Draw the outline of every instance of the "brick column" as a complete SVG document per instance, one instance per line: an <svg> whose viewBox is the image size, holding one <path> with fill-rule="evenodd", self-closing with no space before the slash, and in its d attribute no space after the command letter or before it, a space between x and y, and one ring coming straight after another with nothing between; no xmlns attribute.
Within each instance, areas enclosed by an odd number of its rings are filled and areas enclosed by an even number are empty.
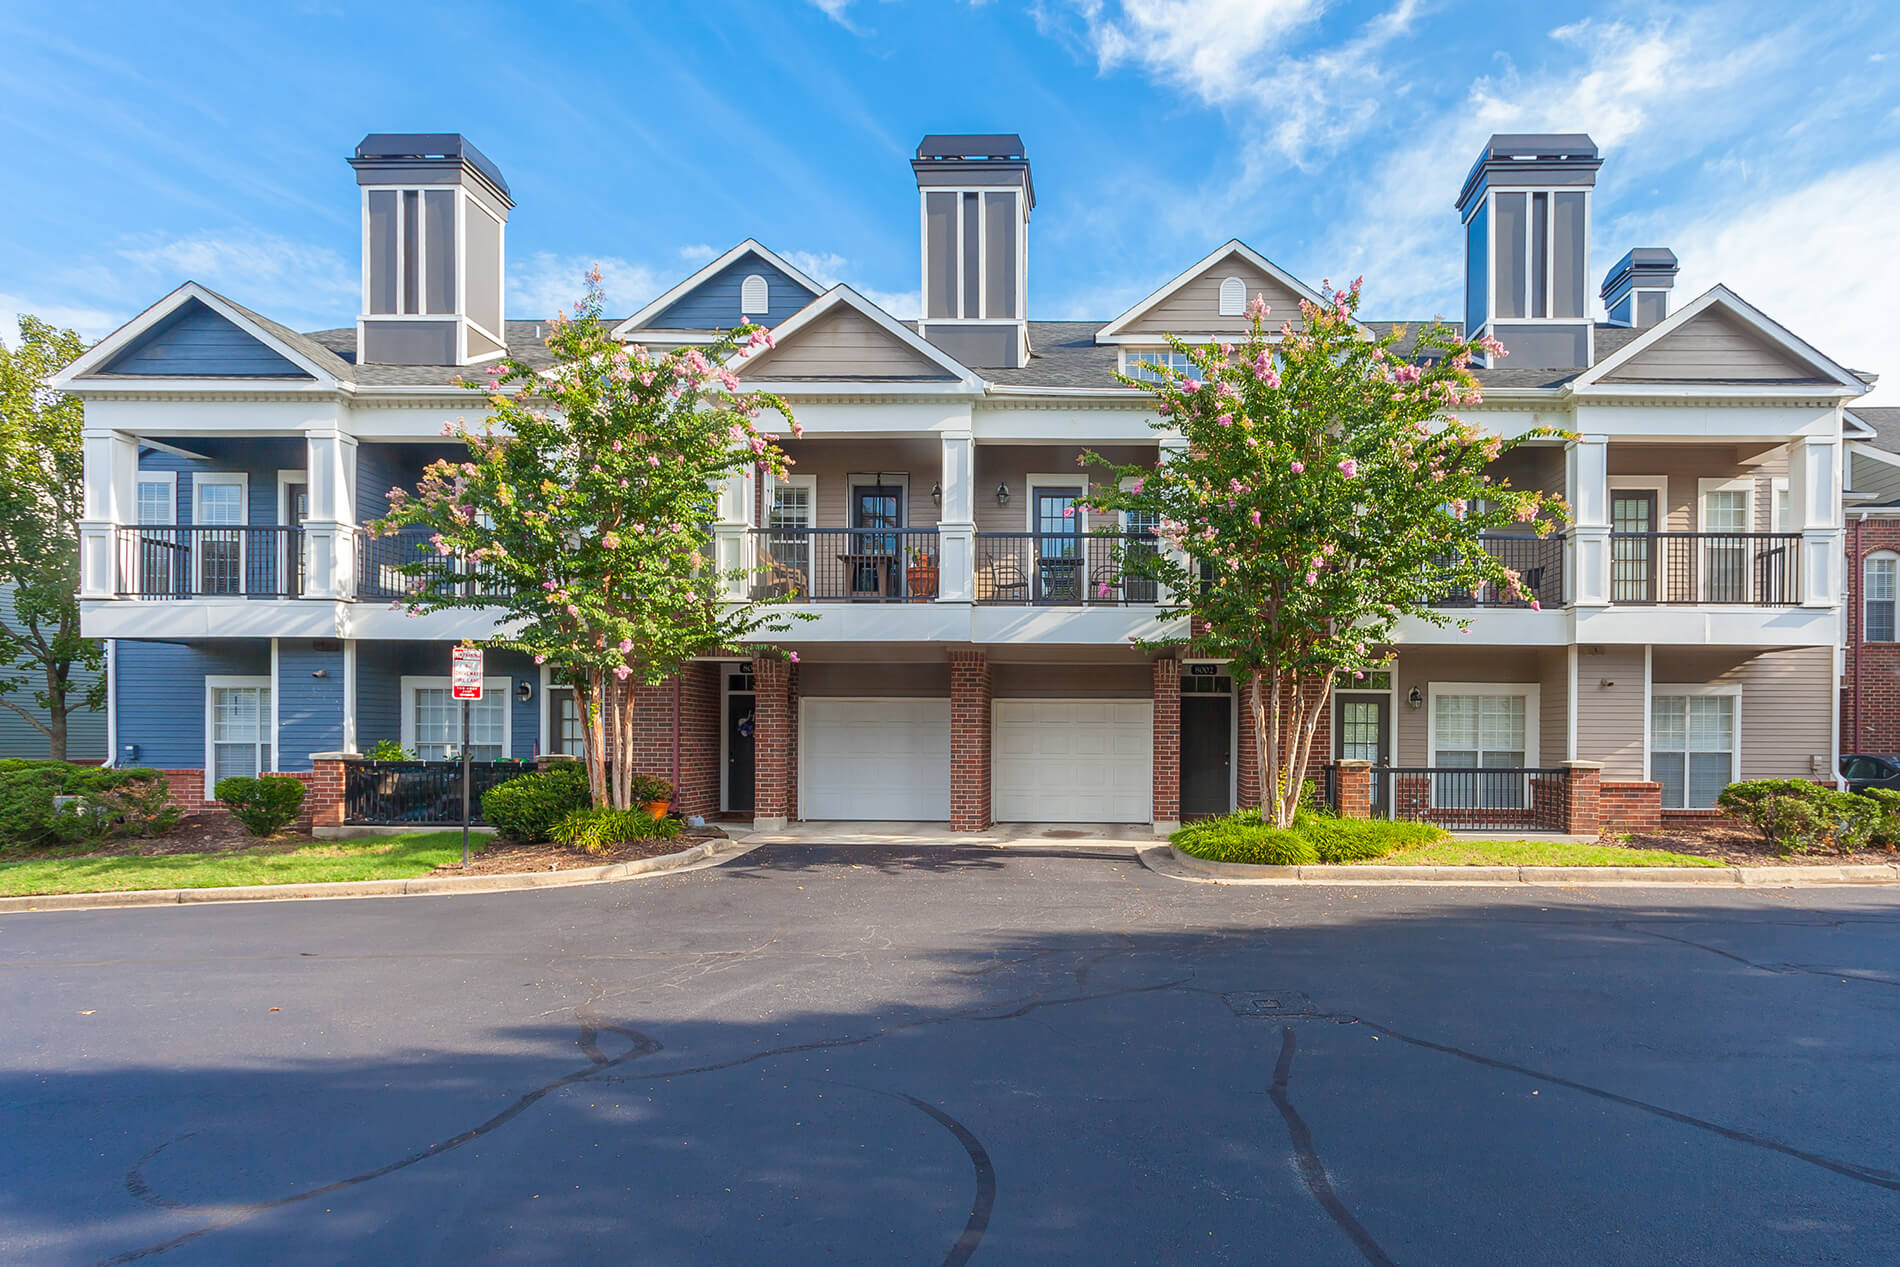
<svg viewBox="0 0 1900 1267"><path fill-rule="evenodd" d="M303 810L310 822L313 834L323 833L323 829L339 829L343 826L344 794L347 761L358 759L352 754L332 752L311 754L313 769L305 779L306 793Z"/></svg>
<svg viewBox="0 0 1900 1267"><path fill-rule="evenodd" d="M1600 828L1601 764L1595 762L1563 761L1562 830L1569 833L1595 836Z"/></svg>
<svg viewBox="0 0 1900 1267"><path fill-rule="evenodd" d="M956 649L949 651L951 690L950 821L952 831L982 831L992 826L991 781L991 749L992 729L990 676L984 651Z"/></svg>
<svg viewBox="0 0 1900 1267"><path fill-rule="evenodd" d="M1370 819L1372 806L1371 762L1363 759L1342 759L1335 763L1338 798L1338 813L1342 818L1359 819Z"/></svg>
<svg viewBox="0 0 1900 1267"><path fill-rule="evenodd" d="M1263 804L1260 783L1260 755L1255 734L1249 682L1242 676L1233 678L1237 714L1237 740L1235 758L1237 763L1236 792L1236 808L1240 810L1260 808Z"/></svg>
<svg viewBox="0 0 1900 1267"><path fill-rule="evenodd" d="M754 827L760 831L783 831L793 811L794 745L790 674L791 664L775 655L755 655L753 664L756 687L754 745L755 760Z"/></svg>
<svg viewBox="0 0 1900 1267"><path fill-rule="evenodd" d="M1152 829L1156 835L1165 835L1179 829L1181 776L1180 743L1181 702L1180 697L1181 663L1172 657L1153 661L1153 758Z"/></svg>

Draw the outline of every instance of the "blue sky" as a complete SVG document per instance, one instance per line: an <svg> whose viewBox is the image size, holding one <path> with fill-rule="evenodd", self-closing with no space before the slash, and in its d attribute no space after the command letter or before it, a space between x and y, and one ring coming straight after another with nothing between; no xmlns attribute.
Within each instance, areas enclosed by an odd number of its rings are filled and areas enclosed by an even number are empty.
<svg viewBox="0 0 1900 1267"><path fill-rule="evenodd" d="M316 0L265 5L11 5L0 16L0 119L7 137L8 196L0 200L0 333L25 309L99 335L189 277L301 329L349 323L357 308L358 198L344 157L366 131L462 130L500 165L519 199L509 230L510 315L535 317L572 298L586 264L602 261L614 310L629 311L732 242L754 235L825 280L846 280L902 316L915 315L918 213L906 159L926 131L1019 131L1026 139L1039 199L1030 235L1032 317L1107 319L1229 237L1240 237L1303 278L1367 276L1367 315L1409 318L1461 310L1461 242L1452 199L1483 138L1493 131L1588 130L1604 150L1593 233L1595 280L1630 245L1670 245L1684 261L1679 294L1723 281L1832 355L1893 380L1873 399L1900 402L1900 6L1885 0L1792 4L1476 4L1439 0L1041 0L1034 4L828 0L778 3L369 5Z"/></svg>

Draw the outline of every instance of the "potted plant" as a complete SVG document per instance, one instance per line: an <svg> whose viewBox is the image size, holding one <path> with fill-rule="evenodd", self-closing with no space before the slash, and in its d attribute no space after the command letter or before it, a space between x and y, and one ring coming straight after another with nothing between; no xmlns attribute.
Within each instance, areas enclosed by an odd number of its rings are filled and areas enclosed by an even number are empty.
<svg viewBox="0 0 1900 1267"><path fill-rule="evenodd" d="M673 789L668 781L657 776L635 775L632 781L632 800L639 805L656 821L665 816L671 804Z"/></svg>
<svg viewBox="0 0 1900 1267"><path fill-rule="evenodd" d="M913 600L921 600L934 597L937 591L939 571L936 556L924 547L914 546L906 550L908 561L906 576L908 593Z"/></svg>

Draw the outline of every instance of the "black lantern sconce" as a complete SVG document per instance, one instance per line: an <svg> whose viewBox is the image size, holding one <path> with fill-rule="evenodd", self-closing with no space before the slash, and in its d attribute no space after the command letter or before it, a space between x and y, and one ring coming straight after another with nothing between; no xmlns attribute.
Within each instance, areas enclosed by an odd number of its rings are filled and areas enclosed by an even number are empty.
<svg viewBox="0 0 1900 1267"><path fill-rule="evenodd" d="M1009 487L1006 483L999 482L996 491L996 500L999 505L1007 505L1011 495Z"/></svg>
<svg viewBox="0 0 1900 1267"><path fill-rule="evenodd" d="M1415 685L1407 694L1407 700L1409 707L1415 710L1421 708L1423 703L1423 696L1421 690Z"/></svg>
<svg viewBox="0 0 1900 1267"><path fill-rule="evenodd" d="M942 484L939 482L934 484L930 494L934 505L941 506L942 502Z"/></svg>
<svg viewBox="0 0 1900 1267"><path fill-rule="evenodd" d="M533 700L534 688L533 682L522 680L517 683L515 689L515 695L518 701L525 704Z"/></svg>

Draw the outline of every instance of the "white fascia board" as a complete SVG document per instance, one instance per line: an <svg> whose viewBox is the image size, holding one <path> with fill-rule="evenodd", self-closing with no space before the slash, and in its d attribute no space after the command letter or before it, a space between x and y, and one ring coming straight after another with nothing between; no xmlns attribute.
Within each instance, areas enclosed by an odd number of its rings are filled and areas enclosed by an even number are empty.
<svg viewBox="0 0 1900 1267"><path fill-rule="evenodd" d="M1886 465L1900 467L1900 454L1885 450L1865 441L1850 439L1848 446L1849 454L1855 457L1865 457Z"/></svg>
<svg viewBox="0 0 1900 1267"><path fill-rule="evenodd" d="M1844 411L1843 428L1843 437L1849 439L1873 439L1877 437L1877 431L1854 413L1851 408Z"/></svg>
<svg viewBox="0 0 1900 1267"><path fill-rule="evenodd" d="M816 297L824 293L824 288L800 270L752 238L748 238L706 264L618 325L610 332L613 338L626 340L636 333L645 333L645 324L704 281L747 254L753 254L785 273Z"/></svg>
<svg viewBox="0 0 1900 1267"><path fill-rule="evenodd" d="M317 381L303 390L336 390L340 384L334 376L260 326L226 300L197 283L187 281L102 340L49 381L56 390L73 391L73 380L90 374L189 300L198 300L313 377ZM179 379L157 376L151 378L122 380L111 385L139 383L139 390L150 390L152 386L177 387L181 390L205 390L204 384L229 385L234 379ZM280 381L264 379L260 383Z"/></svg>
<svg viewBox="0 0 1900 1267"><path fill-rule="evenodd" d="M754 379L745 381L741 391L765 391L788 398L861 397L979 397L983 395L982 385L960 382L914 382L823 380L787 380Z"/></svg>
<svg viewBox="0 0 1900 1267"><path fill-rule="evenodd" d="M1326 298L1306 283L1295 277L1238 239L1230 240L1138 302L1099 330L1095 338L1098 343L1118 342L1127 324L1192 281L1225 257L1236 254L1303 297L1315 303L1324 303Z"/></svg>
<svg viewBox="0 0 1900 1267"><path fill-rule="evenodd" d="M1610 374L1697 316L1717 306L1734 315L1760 335L1815 366L1853 398L1863 394L1869 389L1861 379L1767 316L1719 283L1573 380L1569 386L1573 393L1596 387L1605 375ZM1763 394L1762 388L1741 388L1740 394ZM1692 387L1690 391L1707 392L1724 390ZM1816 394L1811 387L1807 394Z"/></svg>
<svg viewBox="0 0 1900 1267"><path fill-rule="evenodd" d="M966 386L981 392L985 386L979 375L953 358L847 285L840 283L788 319L773 331L774 347L796 337L799 332L840 305L850 306L892 336L954 376ZM727 358L725 366L736 374L741 373L754 353L752 349L740 348ZM944 393L947 389L941 385L918 384L862 384L888 391L892 386L917 387ZM781 384L770 389L779 392L791 384ZM822 386L835 390L828 381ZM896 394L913 394L907 390ZM852 380L837 380L846 384Z"/></svg>

